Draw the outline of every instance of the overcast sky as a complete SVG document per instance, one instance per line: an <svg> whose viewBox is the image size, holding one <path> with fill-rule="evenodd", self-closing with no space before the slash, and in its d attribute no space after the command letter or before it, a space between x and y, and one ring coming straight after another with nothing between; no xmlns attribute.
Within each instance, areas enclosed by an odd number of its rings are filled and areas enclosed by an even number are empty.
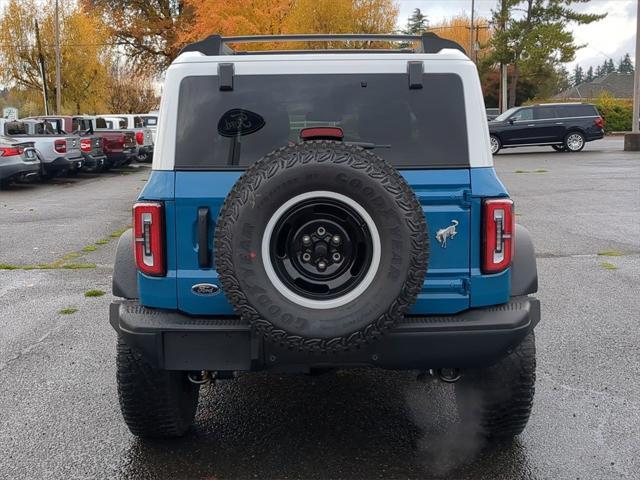
<svg viewBox="0 0 640 480"><path fill-rule="evenodd" d="M575 62L569 65L571 67L577 62L586 69L590 66L597 66L610 57L617 63L619 59L624 53L629 52L634 60L636 23L636 10L637 0L592 0L586 4L574 4L575 9L591 13L609 13L604 19L589 25L575 26L571 27L577 44L587 44L584 48L578 50ZM435 23L445 18L463 13L469 15L471 8L471 0L399 0L401 27L405 24L407 19L415 8L420 8L423 14L427 15L430 22ZM490 18L492 9L497 5L497 0L475 0L476 16Z"/></svg>

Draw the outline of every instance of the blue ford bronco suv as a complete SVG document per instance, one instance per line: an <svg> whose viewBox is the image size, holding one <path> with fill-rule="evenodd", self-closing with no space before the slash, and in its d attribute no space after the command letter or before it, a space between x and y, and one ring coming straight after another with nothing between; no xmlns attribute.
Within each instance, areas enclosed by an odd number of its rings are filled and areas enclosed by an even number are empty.
<svg viewBox="0 0 640 480"><path fill-rule="evenodd" d="M133 208L133 229L120 237L115 264L110 321L117 333L117 381L123 418L134 434L145 438L182 436L193 422L201 383L234 377L243 372L260 371L310 374L335 369L371 367L413 371L454 383L460 419L488 438L511 437L523 431L531 412L535 380L534 328L540 319L539 300L529 296L538 290L534 249L527 230L515 224L513 204L493 167L485 110L477 70L457 44L428 33L424 36L352 35L229 37L213 36L185 47L166 73L152 174ZM266 51L231 50L230 45L287 41L302 45L322 41L349 49ZM410 47L387 49L380 47L399 41Z"/></svg>

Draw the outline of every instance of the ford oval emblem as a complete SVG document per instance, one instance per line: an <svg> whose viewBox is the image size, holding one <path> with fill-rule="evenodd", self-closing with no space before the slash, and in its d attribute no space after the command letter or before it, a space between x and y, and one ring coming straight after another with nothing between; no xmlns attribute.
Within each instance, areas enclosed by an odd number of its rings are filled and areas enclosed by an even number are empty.
<svg viewBox="0 0 640 480"><path fill-rule="evenodd" d="M265 121L262 116L254 112L247 110L235 108L227 111L221 117L218 123L218 133L225 137L234 137L248 135L253 133L259 130L265 126Z"/></svg>
<svg viewBox="0 0 640 480"><path fill-rule="evenodd" d="M199 283L201 284L196 284L192 286L191 290L195 295L204 296L211 296L215 295L220 292L220 287L214 284L204 283Z"/></svg>

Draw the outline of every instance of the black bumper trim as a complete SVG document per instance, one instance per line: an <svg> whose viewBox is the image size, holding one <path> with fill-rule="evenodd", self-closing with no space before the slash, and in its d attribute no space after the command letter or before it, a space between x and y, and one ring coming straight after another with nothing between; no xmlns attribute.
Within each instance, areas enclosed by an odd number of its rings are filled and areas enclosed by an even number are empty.
<svg viewBox="0 0 640 480"><path fill-rule="evenodd" d="M304 372L317 367L375 366L393 369L419 369L449 367L474 368L492 365L514 348L540 321L540 305L537 299L525 296L514 297L506 304L485 308L467 310L457 315L437 316L409 316L378 341L352 351L335 354L312 354L289 350L267 342L256 336L248 323L237 317L195 317L172 311L149 309L132 300L115 300L110 307L110 323L126 342L141 352L149 362L157 367L172 370L209 370L234 371L271 369Z"/></svg>

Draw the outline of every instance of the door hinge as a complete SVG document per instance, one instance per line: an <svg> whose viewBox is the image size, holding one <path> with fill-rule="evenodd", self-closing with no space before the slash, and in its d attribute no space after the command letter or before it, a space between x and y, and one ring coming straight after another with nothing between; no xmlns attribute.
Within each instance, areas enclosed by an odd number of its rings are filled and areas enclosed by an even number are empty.
<svg viewBox="0 0 640 480"><path fill-rule="evenodd" d="M469 295L470 291L470 279L468 278L462 278L461 281L459 292L462 295Z"/></svg>
<svg viewBox="0 0 640 480"><path fill-rule="evenodd" d="M471 206L472 198L472 193L471 189L465 189L467 188L463 189L462 200L462 205L465 207L469 207Z"/></svg>

